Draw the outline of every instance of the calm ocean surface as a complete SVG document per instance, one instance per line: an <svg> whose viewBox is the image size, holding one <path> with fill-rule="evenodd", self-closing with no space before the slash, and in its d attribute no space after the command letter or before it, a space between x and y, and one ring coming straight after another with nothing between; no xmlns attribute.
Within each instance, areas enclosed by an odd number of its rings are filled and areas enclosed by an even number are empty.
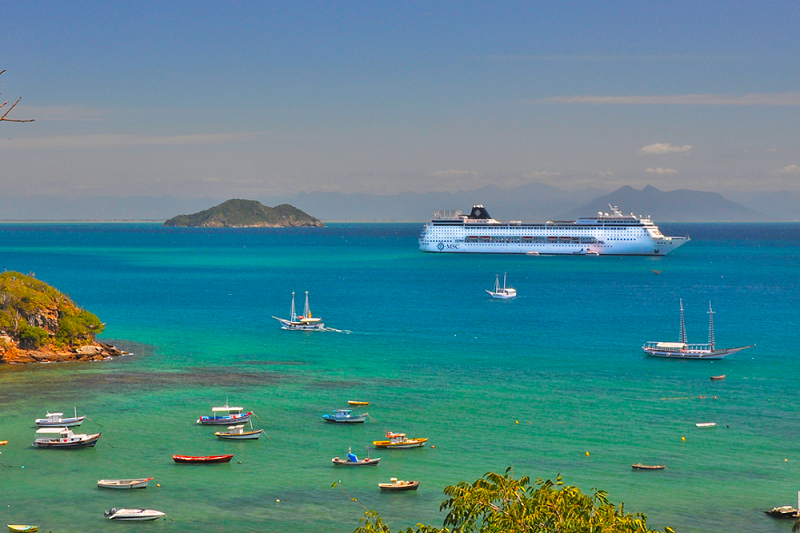
<svg viewBox="0 0 800 533"><path fill-rule="evenodd" d="M0 440L10 440L0 451L0 523L38 524L42 531L115 531L125 528L102 518L110 507L147 507L167 512L169 519L142 526L151 531L350 532L357 526L365 507L379 511L395 531L422 521L439 526L443 486L513 466L515 476L553 478L560 473L566 483L607 490L611 501L647 515L651 528L670 526L681 532L789 532L792 524L768 518L761 510L796 502L800 483L800 232L799 224L661 224L664 234L688 234L694 239L667 257L547 257L422 254L416 247L421 224L332 224L325 229L223 230L164 228L156 224L0 224L0 255L4 269L30 273L62 290L108 325L101 338L135 354L102 363L0 367ZM678 340L679 298L683 298L689 342L707 341L708 301L713 303L718 346L758 345L721 362L647 359L639 348L647 340ZM80 432L103 432L97 448L72 451L34 450L34 420L49 411L73 411L89 415ZM266 435L257 442L222 442L194 420L226 401L255 411ZM425 449L370 452L383 458L376 468L335 469L329 460L351 448L360 455L388 429L431 438ZM298 307L308 289L312 311L341 332L307 333L282 331L272 316L288 316L292 290L298 293ZM368 422L350 428L324 423L321 417L351 399L370 400ZM148 490L103 492L94 486L99 478L156 476ZM234 452L231 465L174 465L171 454L205 455ZM514 301L492 301L485 292L504 271L520 296ZM376 485L393 477L423 481L417 493L382 494ZM632 472L630 464L667 464L662 472ZM715 430L697 430L696 422L717 422ZM725 381L710 382L715 374L727 374Z"/></svg>

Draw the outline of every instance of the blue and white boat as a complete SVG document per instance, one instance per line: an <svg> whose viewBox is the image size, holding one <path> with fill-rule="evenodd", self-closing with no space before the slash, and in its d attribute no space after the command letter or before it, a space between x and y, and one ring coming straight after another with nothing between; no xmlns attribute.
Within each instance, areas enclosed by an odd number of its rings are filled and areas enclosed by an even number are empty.
<svg viewBox="0 0 800 533"><path fill-rule="evenodd" d="M323 419L328 422L341 423L364 423L368 413L360 414L353 414L351 409L338 409L332 414L326 414L322 415Z"/></svg>
<svg viewBox="0 0 800 533"><path fill-rule="evenodd" d="M212 407L212 416L201 416L197 421L198 424L205 425L232 425L248 421L253 416L253 412L243 412L243 407L231 407L227 405L219 407Z"/></svg>

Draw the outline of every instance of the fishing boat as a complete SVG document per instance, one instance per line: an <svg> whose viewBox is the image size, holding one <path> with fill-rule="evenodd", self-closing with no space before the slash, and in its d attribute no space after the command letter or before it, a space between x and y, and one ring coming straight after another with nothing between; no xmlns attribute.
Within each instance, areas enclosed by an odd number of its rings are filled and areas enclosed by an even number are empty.
<svg viewBox="0 0 800 533"><path fill-rule="evenodd" d="M784 518L791 519L800 518L800 510L790 505L775 507L771 509L763 512L771 517L778 518Z"/></svg>
<svg viewBox="0 0 800 533"><path fill-rule="evenodd" d="M666 468L666 466L664 465L646 465L639 463L635 464L632 464L631 467L635 470L662 470Z"/></svg>
<svg viewBox="0 0 800 533"><path fill-rule="evenodd" d="M516 289L512 288L506 286L506 280L507 276L504 272L504 280L503 285L504 286L500 287L499 280L499 275L496 275L496 279L494 291L488 290L485 291L493 298L498 299L511 299L516 297L517 295Z"/></svg>
<svg viewBox="0 0 800 533"><path fill-rule="evenodd" d="M179 463L202 464L229 463L234 455L232 453L227 455L198 456L173 455L174 462Z"/></svg>
<svg viewBox="0 0 800 533"><path fill-rule="evenodd" d="M723 380L727 377L726 376L724 373L723 375L719 375L713 376L710 377L710 380L715 381Z"/></svg>
<svg viewBox="0 0 800 533"><path fill-rule="evenodd" d="M399 480L396 478L391 478L389 483L379 483L378 485L381 490L386 491L402 491L417 490L420 484L420 481L413 481Z"/></svg>
<svg viewBox="0 0 800 533"><path fill-rule="evenodd" d="M428 440L428 438L416 438L408 439L405 433L394 433L387 430L386 435L387 440L383 440L373 441L373 445L379 448L394 449L405 449L418 447L422 447Z"/></svg>
<svg viewBox="0 0 800 533"><path fill-rule="evenodd" d="M19 525L7 524L9 531L14 532L29 532L31 533L39 531L39 527L35 525Z"/></svg>
<svg viewBox="0 0 800 533"><path fill-rule="evenodd" d="M45 435L34 440L34 446L42 448L62 449L91 447L95 446L102 433L92 434L75 434L67 427L59 428L44 427L36 431L36 435Z"/></svg>
<svg viewBox="0 0 800 533"><path fill-rule="evenodd" d="M325 331L325 325L321 322L321 318L312 316L309 305L308 290L305 293L305 305L303 315L297 316L295 310L295 292L292 292L292 300L289 320L273 316L273 318L280 322L282 329L288 330L311 331Z"/></svg>
<svg viewBox="0 0 800 533"><path fill-rule="evenodd" d="M696 427L701 428L712 428L716 427L716 423L710 422L708 423L695 423Z"/></svg>
<svg viewBox="0 0 800 533"><path fill-rule="evenodd" d="M332 458L332 464L339 466L376 466L379 462L381 458L370 459L369 454L366 459L360 459L349 449L346 459L341 459L337 457Z"/></svg>
<svg viewBox="0 0 800 533"><path fill-rule="evenodd" d="M64 418L62 412L52 413L48 412L45 419L35 419L35 424L39 427L69 427L80 426L86 417L86 416L77 417L77 410L75 407L75 413L73 417Z"/></svg>
<svg viewBox="0 0 800 533"><path fill-rule="evenodd" d="M328 422L341 423L364 423L369 413L359 414L353 414L351 409L336 409L333 414L326 414L322 415L323 419Z"/></svg>
<svg viewBox="0 0 800 533"><path fill-rule="evenodd" d="M107 479L98 480L97 485L99 488L118 489L142 489L147 488L149 482L155 478L151 477L149 478L121 479Z"/></svg>
<svg viewBox="0 0 800 533"><path fill-rule="evenodd" d="M152 521L166 516L166 513L160 511L148 509L119 509L113 508L108 511L104 512L104 516L111 520L128 521Z"/></svg>
<svg viewBox="0 0 800 533"><path fill-rule="evenodd" d="M648 356L665 358L698 359L717 360L751 347L756 345L720 349L716 347L714 332L713 316L714 312L709 301L709 342L704 344L688 344L687 339L684 318L684 311L681 298L680 303L680 333L679 342L660 342L648 341L642 348Z"/></svg>
<svg viewBox="0 0 800 533"><path fill-rule="evenodd" d="M352 406L367 406L371 403L368 401L363 401L349 400L347 403Z"/></svg>
<svg viewBox="0 0 800 533"><path fill-rule="evenodd" d="M242 407L231 407L226 404L225 406L217 407L212 407L212 416L201 416L197 421L198 424L207 425L228 425L235 423L246 422L253 416L253 412L244 413Z"/></svg>
<svg viewBox="0 0 800 533"><path fill-rule="evenodd" d="M251 423L251 431L244 431L245 424L229 426L227 432L215 432L215 435L219 438L229 440L256 440L260 437L264 430L263 429L255 430L252 429L252 420Z"/></svg>

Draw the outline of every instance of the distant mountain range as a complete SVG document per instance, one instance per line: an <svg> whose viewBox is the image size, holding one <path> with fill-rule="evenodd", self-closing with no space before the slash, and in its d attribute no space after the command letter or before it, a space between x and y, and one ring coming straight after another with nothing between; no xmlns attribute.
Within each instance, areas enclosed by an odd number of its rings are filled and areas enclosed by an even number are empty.
<svg viewBox="0 0 800 533"><path fill-rule="evenodd" d="M775 221L800 220L800 193L784 191L775 193L726 193L727 199L720 194L688 190L662 191L651 186L639 190L626 186L612 192L591 188L574 191L567 191L540 183L533 183L507 190L491 185L473 191L414 193L379 195L313 192L290 195L255 198L267 205L290 204L324 221L422 221L430 219L434 210L456 209L468 212L473 204L483 204L494 218L501 220L563 220L609 211L608 204L618 206L622 212L651 215L655 221ZM41 197L19 198L4 196L0 200L0 220L165 220L179 213L194 213L219 204L221 200L213 198L183 200L170 197L94 197L70 199L59 197Z"/></svg>

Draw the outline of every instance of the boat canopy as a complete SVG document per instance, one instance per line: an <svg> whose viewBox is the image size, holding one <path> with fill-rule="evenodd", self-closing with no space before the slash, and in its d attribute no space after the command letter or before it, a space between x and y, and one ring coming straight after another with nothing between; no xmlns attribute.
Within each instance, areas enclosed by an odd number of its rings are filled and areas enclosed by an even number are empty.
<svg viewBox="0 0 800 533"><path fill-rule="evenodd" d="M686 343L674 342L658 342L656 346L658 348L675 348L682 349L686 347Z"/></svg>
<svg viewBox="0 0 800 533"><path fill-rule="evenodd" d="M64 414L60 412L54 413L50 413L48 412L46 416L49 418L52 417L62 417L63 415Z"/></svg>
<svg viewBox="0 0 800 533"><path fill-rule="evenodd" d="M233 426L229 426L227 429L229 430L233 430L242 429L246 426L242 425L237 425Z"/></svg>
<svg viewBox="0 0 800 533"><path fill-rule="evenodd" d="M214 407L212 408L212 412L223 412L238 411L242 411L244 407L234 407L224 406L222 407Z"/></svg>
<svg viewBox="0 0 800 533"><path fill-rule="evenodd" d="M36 431L37 434L57 434L66 433L70 431L67 427L47 427L45 428L41 428Z"/></svg>

